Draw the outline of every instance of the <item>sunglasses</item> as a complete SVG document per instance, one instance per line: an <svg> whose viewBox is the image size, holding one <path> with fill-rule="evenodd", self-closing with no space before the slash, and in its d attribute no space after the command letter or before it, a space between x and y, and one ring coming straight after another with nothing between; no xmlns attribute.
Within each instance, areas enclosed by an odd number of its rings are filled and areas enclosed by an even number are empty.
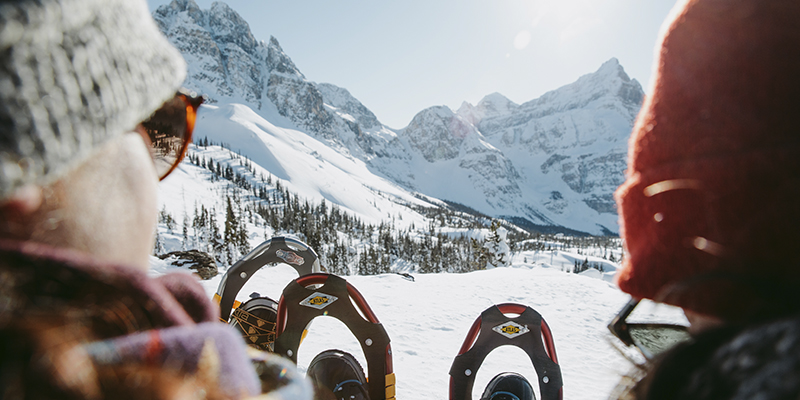
<svg viewBox="0 0 800 400"><path fill-rule="evenodd" d="M195 95L184 89L180 89L173 98L167 101L146 120L140 124L141 128L140 132L143 136L145 141L149 143L153 160L160 181L175 170L184 157L192 138L192 133L195 123L199 106L204 102L204 97Z"/></svg>
<svg viewBox="0 0 800 400"><path fill-rule="evenodd" d="M640 299L632 298L621 310L615 317L608 326L612 334L620 340L627 346L634 346L643 354L646 359L651 360L661 354L678 344L692 339L686 326L671 324L639 323L628 323L626 320L640 301Z"/></svg>

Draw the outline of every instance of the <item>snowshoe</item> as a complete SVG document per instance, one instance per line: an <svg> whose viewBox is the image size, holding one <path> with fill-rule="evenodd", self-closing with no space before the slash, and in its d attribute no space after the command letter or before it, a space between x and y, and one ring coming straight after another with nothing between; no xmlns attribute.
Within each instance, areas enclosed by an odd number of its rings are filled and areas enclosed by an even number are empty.
<svg viewBox="0 0 800 400"><path fill-rule="evenodd" d="M346 325L358 340L367 361L368 382L367 386L369 398L373 400L393 400L395 396L395 379L392 362L390 340L384 328L359 292L343 278L327 274L312 274L301 277L292 282L285 288L278 307L277 336L275 343L275 353L285 356L296 363L298 349L307 332L307 328L313 319L323 315L336 318Z"/></svg>
<svg viewBox="0 0 800 400"><path fill-rule="evenodd" d="M219 304L221 321L228 323L232 310L240 306L240 302L234 300L240 290L253 274L266 265L271 264L285 263L293 267L298 272L299 276L320 272L321 268L316 252L310 247L301 241L286 237L274 237L259 245L235 264L225 273L213 298Z"/></svg>
<svg viewBox="0 0 800 400"><path fill-rule="evenodd" d="M276 324L278 303L268 297L261 296L257 293L251 293L250 299L235 309L230 320L230 324L240 332L248 345L260 350L271 352L273 351L273 346L276 335Z"/></svg>
<svg viewBox="0 0 800 400"><path fill-rule="evenodd" d="M351 354L338 350L327 350L317 355L311 362L307 370L307 376L314 384L315 400L370 400L367 388L367 381L361 366Z"/></svg>
<svg viewBox="0 0 800 400"><path fill-rule="evenodd" d="M497 375L489 382L482 395L480 400L536 400L531 384L525 377L519 374L510 372L505 372Z"/></svg>
<svg viewBox="0 0 800 400"><path fill-rule="evenodd" d="M507 303L490 307L476 319L450 369L450 400L470 400L476 374L487 355L498 346L509 345L519 347L528 355L538 376L540 396L541 400L562 400L562 377L551 332L547 324L540 314L531 308L520 304ZM496 391L508 393L496 393L503 396L520 395L512 391L500 390L505 387L513 388L519 381L508 375L500 374L488 384L495 389L486 388L490 397ZM517 314L517 317L509 317L504 314ZM501 400L505 397L495 397L494 400Z"/></svg>

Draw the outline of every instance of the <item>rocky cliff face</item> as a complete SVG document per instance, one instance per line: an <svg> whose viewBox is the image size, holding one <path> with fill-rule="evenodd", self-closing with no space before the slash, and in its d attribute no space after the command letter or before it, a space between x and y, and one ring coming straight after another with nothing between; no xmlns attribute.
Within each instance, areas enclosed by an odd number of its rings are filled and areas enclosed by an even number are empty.
<svg viewBox="0 0 800 400"><path fill-rule="evenodd" d="M615 214L612 192L622 181L626 163L627 140L644 95L640 84L635 80L630 79L616 59L612 59L601 66L595 73L584 76L574 83L547 93L539 98L523 104L509 112L500 112L486 115L478 121L479 130L494 144L502 149L522 149L520 156L534 158L546 157L534 176L538 180L555 173L587 205L599 213ZM514 158L513 162L525 162Z"/></svg>
<svg viewBox="0 0 800 400"><path fill-rule="evenodd" d="M557 225L592 233L617 232L616 215L612 192L622 182L625 167L627 139L643 97L641 84L629 78L616 59L609 60L595 72L581 77L575 82L519 105L498 93L488 95L476 105L465 103L455 112L446 107L434 107L421 111L405 129L393 130L381 124L377 117L345 89L329 84L318 84L307 80L273 37L267 42L255 40L244 19L226 5L217 1L209 10L200 10L192 0L174 0L155 12L154 17L164 33L181 50L189 65L187 87L209 95L213 102L246 104L267 118L276 113L292 122L296 126L341 152L362 159L374 171L411 190L467 205L489 215L519 217L539 225Z"/></svg>
<svg viewBox="0 0 800 400"><path fill-rule="evenodd" d="M473 189L478 191L484 202L496 208L503 208L503 204L510 198L517 198L522 194L517 184L519 177L513 165L501 151L487 141L477 127L445 106L440 106L427 109L417 114L401 134L413 153L421 155L426 163L412 167L416 174L422 174L431 166L451 164L450 168L468 176L468 180ZM452 201L463 202L460 196L447 198L446 193L437 193L439 197ZM450 179L443 169L441 174L433 180Z"/></svg>
<svg viewBox="0 0 800 400"><path fill-rule="evenodd" d="M518 105L498 93L488 95L475 106L465 102L454 115L447 107L432 108L419 113L408 127L399 133L413 151L422 155L428 163L436 164L452 159L460 159L459 165L472 181L475 191L449 194L438 191L434 185L416 188L425 193L463 203L489 214L524 218L531 222L542 225L557 224L595 233L617 230L615 205L612 194L623 179L626 166L627 139L643 98L643 92L639 83L629 78L616 59L610 59L595 72L579 78L576 82L545 94L537 99ZM477 137L486 147L476 146L472 152L488 155L481 161L467 160L464 150L464 137ZM441 179L453 179L453 172L449 171Z"/></svg>
<svg viewBox="0 0 800 400"><path fill-rule="evenodd" d="M193 0L173 0L170 4L159 7L152 15L162 31L183 54L189 65L189 72L185 85L209 96L212 102L237 102L246 104L257 110L264 110L271 106L299 127L323 139L337 140L337 123L346 127L325 108L322 95L313 82L308 81L282 49L276 38L271 37L268 43L254 38L246 21L237 13L224 3L215 2L209 10L201 10Z"/></svg>

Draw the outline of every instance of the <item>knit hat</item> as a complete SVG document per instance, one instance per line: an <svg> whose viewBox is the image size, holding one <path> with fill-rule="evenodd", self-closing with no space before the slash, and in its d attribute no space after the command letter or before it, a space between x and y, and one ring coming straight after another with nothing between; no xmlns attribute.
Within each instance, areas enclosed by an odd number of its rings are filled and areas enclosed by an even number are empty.
<svg viewBox="0 0 800 400"><path fill-rule="evenodd" d="M12 0L0 2L0 202L24 184L46 184L55 180L72 166L77 165L97 147L111 138L132 130L173 95L185 77L185 64L181 56L158 30L143 0Z"/></svg>
<svg viewBox="0 0 800 400"><path fill-rule="evenodd" d="M636 297L654 299L701 313L731 319L770 307L780 307L791 297L800 296L800 140L800 3L795 0L696 0L679 2L664 26L653 86L637 119L630 142L626 180L615 193L627 255L617 278L618 287ZM799 307L795 297L790 306Z"/></svg>

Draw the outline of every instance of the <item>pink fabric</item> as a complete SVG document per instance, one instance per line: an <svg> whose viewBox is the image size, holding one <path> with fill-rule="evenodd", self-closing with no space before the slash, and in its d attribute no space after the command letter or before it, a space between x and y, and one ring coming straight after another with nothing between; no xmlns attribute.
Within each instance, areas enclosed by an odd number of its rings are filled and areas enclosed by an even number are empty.
<svg viewBox="0 0 800 400"><path fill-rule="evenodd" d="M234 329L217 321L218 309L205 295L201 285L190 274L176 273L154 278L135 268L101 263L82 253L31 243L0 241L0 333L15 328L14 324L24 315L67 316L68 320L86 327L96 340L83 345L99 367L114 365L140 365L167 369L188 375L197 372L201 356L212 350L220 365L217 378L218 388L233 398L259 394L262 385L246 353L243 339Z"/></svg>

